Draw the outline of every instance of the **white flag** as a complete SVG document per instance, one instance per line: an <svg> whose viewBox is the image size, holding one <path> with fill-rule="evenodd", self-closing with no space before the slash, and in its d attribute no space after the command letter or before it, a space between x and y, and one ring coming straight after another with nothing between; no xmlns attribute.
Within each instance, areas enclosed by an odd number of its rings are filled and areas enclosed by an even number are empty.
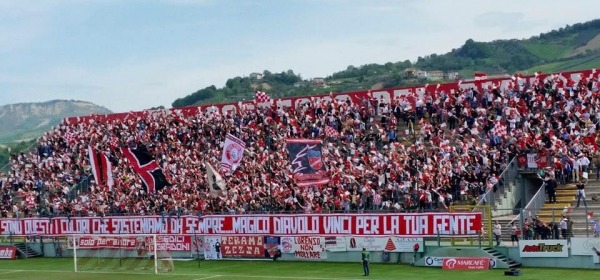
<svg viewBox="0 0 600 280"><path fill-rule="evenodd" d="M211 197L215 198L223 194L226 194L227 190L226 189L226 183L220 174L214 170L214 169L210 163L206 162L205 164L206 166L206 170L208 182L208 186L210 190L210 193Z"/></svg>
<svg viewBox="0 0 600 280"><path fill-rule="evenodd" d="M240 139L230 134L227 134L223 148L221 166L222 170L231 173L235 171L240 164L243 158L245 146L245 143Z"/></svg>

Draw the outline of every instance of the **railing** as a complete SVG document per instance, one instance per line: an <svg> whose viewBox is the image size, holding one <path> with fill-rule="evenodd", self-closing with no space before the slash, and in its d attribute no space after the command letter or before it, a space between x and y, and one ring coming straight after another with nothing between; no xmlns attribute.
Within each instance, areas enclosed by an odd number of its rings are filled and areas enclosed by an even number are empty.
<svg viewBox="0 0 600 280"><path fill-rule="evenodd" d="M488 189L482 197L478 200L477 205L482 205L487 204L493 207L495 203L495 199L505 192L509 185L514 179L518 173L518 166L516 163L516 157L514 157L506 166L500 175L497 183L496 184L496 191L492 188Z"/></svg>
<svg viewBox="0 0 600 280"><path fill-rule="evenodd" d="M546 200L546 191L545 187L546 183L544 182L542 185L525 207L526 208L521 209L520 214L515 217L510 223L517 221L522 225L524 221L536 216L538 212L543 206Z"/></svg>

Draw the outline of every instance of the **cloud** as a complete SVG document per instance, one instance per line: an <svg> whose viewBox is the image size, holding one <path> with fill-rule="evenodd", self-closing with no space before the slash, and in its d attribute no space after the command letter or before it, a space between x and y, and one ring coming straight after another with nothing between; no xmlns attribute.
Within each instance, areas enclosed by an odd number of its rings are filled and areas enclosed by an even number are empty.
<svg viewBox="0 0 600 280"><path fill-rule="evenodd" d="M10 51L12 55L0 57L0 103L39 101L59 98L91 101L117 112L143 109L160 105L170 106L173 101L213 84L220 88L230 78L264 70L279 72L291 69L305 78L327 76L348 66L409 60L434 53L442 54L460 46L469 38L479 41L527 37L562 26L595 18L596 14L591 9L573 13L564 13L565 1L514 1L509 3L493 1L355 1L329 0L325 1L253 2L244 6L244 14L232 9L238 2L206 0L153 0L153 7L142 10L119 1L119 13L103 1L40 1L41 5L30 5L10 0L0 2L0 53ZM110 13L110 28L98 19L107 19L98 10ZM186 10L186 17L170 19L169 15L181 12ZM70 11L68 17L57 11Z"/></svg>

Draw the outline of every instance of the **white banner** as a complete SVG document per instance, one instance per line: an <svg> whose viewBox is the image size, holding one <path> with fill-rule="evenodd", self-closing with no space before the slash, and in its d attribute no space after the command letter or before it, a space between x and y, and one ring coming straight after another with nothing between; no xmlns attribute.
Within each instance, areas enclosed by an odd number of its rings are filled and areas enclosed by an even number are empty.
<svg viewBox="0 0 600 280"><path fill-rule="evenodd" d="M442 267L443 263L444 257L440 257L426 256L425 259L425 265L428 266L433 266Z"/></svg>
<svg viewBox="0 0 600 280"><path fill-rule="evenodd" d="M573 237L572 239L571 237L571 255L585 255L592 256L596 255L595 251L592 249L595 248L600 251L600 239L596 238L577 238Z"/></svg>
<svg viewBox="0 0 600 280"><path fill-rule="evenodd" d="M567 240L520 240L519 244L520 257L567 257L569 256Z"/></svg>
<svg viewBox="0 0 600 280"><path fill-rule="evenodd" d="M325 247L327 251L334 252L343 252L347 250L346 247L346 238L343 236L339 236L335 237L325 237Z"/></svg>
<svg viewBox="0 0 600 280"><path fill-rule="evenodd" d="M221 253L216 251L217 244L219 244L220 246L221 237L205 237L204 242L204 256L206 260L222 259Z"/></svg>
<svg viewBox="0 0 600 280"><path fill-rule="evenodd" d="M424 250L423 238L410 238L392 237L394 236L386 237L365 237L353 236L346 238L346 247L347 251L362 251L362 248L366 248L368 252L369 251L403 252L413 252L413 248L416 242L419 244L419 248L418 252L423 252Z"/></svg>
<svg viewBox="0 0 600 280"><path fill-rule="evenodd" d="M325 249L325 241L324 237L317 237L308 236L304 237L294 237L293 244L295 257L301 259L327 259L327 253Z"/></svg>
<svg viewBox="0 0 600 280"><path fill-rule="evenodd" d="M294 253L294 238L292 237L281 237L281 249L282 253Z"/></svg>
<svg viewBox="0 0 600 280"><path fill-rule="evenodd" d="M242 140L230 134L227 134L224 144L223 148L221 166L223 171L233 173L241 163L244 154L245 144Z"/></svg>
<svg viewBox="0 0 600 280"><path fill-rule="evenodd" d="M527 154L527 167L530 168L537 168L537 165L536 160L537 154Z"/></svg>

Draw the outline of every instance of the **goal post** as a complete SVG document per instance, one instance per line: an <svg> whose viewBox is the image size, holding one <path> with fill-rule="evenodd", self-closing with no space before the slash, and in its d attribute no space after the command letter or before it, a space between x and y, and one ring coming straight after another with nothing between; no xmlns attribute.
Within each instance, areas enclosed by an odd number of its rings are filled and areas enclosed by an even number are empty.
<svg viewBox="0 0 600 280"><path fill-rule="evenodd" d="M74 272L95 271L137 271L157 274L171 272L174 270L173 260L169 251L165 250L159 250L158 246L160 241L157 234L124 234L120 235L74 235L68 236L67 245L67 249L73 250Z"/></svg>

